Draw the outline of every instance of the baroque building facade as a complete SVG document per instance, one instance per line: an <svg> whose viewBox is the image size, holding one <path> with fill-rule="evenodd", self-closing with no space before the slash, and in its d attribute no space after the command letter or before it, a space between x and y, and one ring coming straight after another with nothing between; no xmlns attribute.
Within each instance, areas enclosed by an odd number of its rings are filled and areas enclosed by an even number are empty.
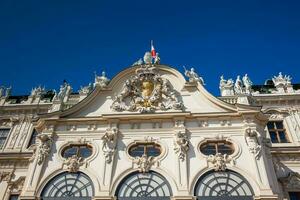
<svg viewBox="0 0 300 200"><path fill-rule="evenodd" d="M122 200L161 199L188 200L196 199L203 200L231 199L248 200L252 199L267 200L284 199L289 200L300 199L300 86L291 82L291 78L280 73L262 85L253 85L248 75L226 80L222 76L220 82L221 97L215 97L204 88L204 81L193 69L184 71L186 78L176 69L159 63L159 58L152 58L148 51L144 58L109 80L103 72L101 76L96 75L94 83L80 89L79 93L73 93L70 85L65 81L59 92L47 91L40 87L34 88L28 96L12 96L9 88L0 87L0 199L9 200L17 199L30 200L65 200L69 199L94 200L105 200L118 199Z"/></svg>

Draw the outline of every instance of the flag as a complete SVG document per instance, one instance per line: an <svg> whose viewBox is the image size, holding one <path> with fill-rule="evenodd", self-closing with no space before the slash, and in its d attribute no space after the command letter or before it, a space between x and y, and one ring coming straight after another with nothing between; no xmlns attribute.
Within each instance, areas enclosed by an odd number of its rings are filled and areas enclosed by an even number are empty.
<svg viewBox="0 0 300 200"><path fill-rule="evenodd" d="M155 49L153 45L153 41L151 41L151 52L152 58L156 58L156 54Z"/></svg>

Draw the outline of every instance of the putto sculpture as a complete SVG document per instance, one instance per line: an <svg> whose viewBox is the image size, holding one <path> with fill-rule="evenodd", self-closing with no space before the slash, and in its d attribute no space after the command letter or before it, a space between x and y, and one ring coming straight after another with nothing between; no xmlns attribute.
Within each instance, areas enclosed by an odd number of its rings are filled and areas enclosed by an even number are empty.
<svg viewBox="0 0 300 200"><path fill-rule="evenodd" d="M150 63L151 54L149 52L145 54L144 59L146 64L138 67L135 72L135 75L129 79L125 81L122 91L116 96L110 108L115 111L137 111L143 113L155 112L157 110L167 110L171 109L178 110L182 110L183 106L182 102L178 99L178 94L172 87L168 80L162 77L158 72L157 68Z"/></svg>

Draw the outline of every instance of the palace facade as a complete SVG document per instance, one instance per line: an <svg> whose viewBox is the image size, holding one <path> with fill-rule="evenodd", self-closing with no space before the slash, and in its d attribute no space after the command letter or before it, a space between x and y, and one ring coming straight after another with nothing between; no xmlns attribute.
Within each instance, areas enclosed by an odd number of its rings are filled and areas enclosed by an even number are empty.
<svg viewBox="0 0 300 200"><path fill-rule="evenodd" d="M104 74L95 77L94 83L80 89L78 93L73 92L71 86L65 81L58 93L38 87L33 89L28 96L12 96L9 88L0 87L0 199L7 200L71 200L110 200L114 199L125 200L164 200L171 199L178 200L236 200L269 200L282 199L291 200L300 199L300 84L292 84L290 76L280 74L266 81L264 85L254 85L247 75L227 80L222 76L220 82L221 97L215 97L206 90L204 81L193 69L185 71L185 76L172 67L160 64L158 57L153 61L150 53L146 53L143 59L118 74L111 81Z"/></svg>

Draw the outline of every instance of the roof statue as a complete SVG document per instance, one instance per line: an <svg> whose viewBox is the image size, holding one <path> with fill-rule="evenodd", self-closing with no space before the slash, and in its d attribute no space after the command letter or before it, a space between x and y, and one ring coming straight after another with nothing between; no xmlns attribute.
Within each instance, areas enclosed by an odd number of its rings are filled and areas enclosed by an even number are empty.
<svg viewBox="0 0 300 200"><path fill-rule="evenodd" d="M242 94L243 92L243 83L240 78L240 75L238 75L236 81L235 82L234 89L236 94Z"/></svg>
<svg viewBox="0 0 300 200"><path fill-rule="evenodd" d="M225 80L223 74L220 78L220 83L219 87L221 91L221 95L224 96L230 96L234 95L234 81L231 79Z"/></svg>
<svg viewBox="0 0 300 200"><path fill-rule="evenodd" d="M272 80L277 91L273 91L273 93L294 93L294 91L291 81L292 78L288 75L284 75L284 77L280 71L278 76L274 76L272 79Z"/></svg>
<svg viewBox="0 0 300 200"><path fill-rule="evenodd" d="M95 79L94 86L98 86L97 85L101 87L103 87L107 86L110 80L106 77L106 75L105 71L102 71L102 75L101 76L97 76L97 74L95 74Z"/></svg>
<svg viewBox="0 0 300 200"><path fill-rule="evenodd" d="M245 86L245 93L247 94L251 94L251 87L253 84L251 80L250 79L246 73L243 78L242 78L244 86Z"/></svg>
<svg viewBox="0 0 300 200"><path fill-rule="evenodd" d="M202 77L201 77L195 72L194 68L192 68L189 70L187 70L184 66L185 72L185 77L186 75L189 79L190 84L191 83L195 83L199 82L202 85L204 85L204 81Z"/></svg>

